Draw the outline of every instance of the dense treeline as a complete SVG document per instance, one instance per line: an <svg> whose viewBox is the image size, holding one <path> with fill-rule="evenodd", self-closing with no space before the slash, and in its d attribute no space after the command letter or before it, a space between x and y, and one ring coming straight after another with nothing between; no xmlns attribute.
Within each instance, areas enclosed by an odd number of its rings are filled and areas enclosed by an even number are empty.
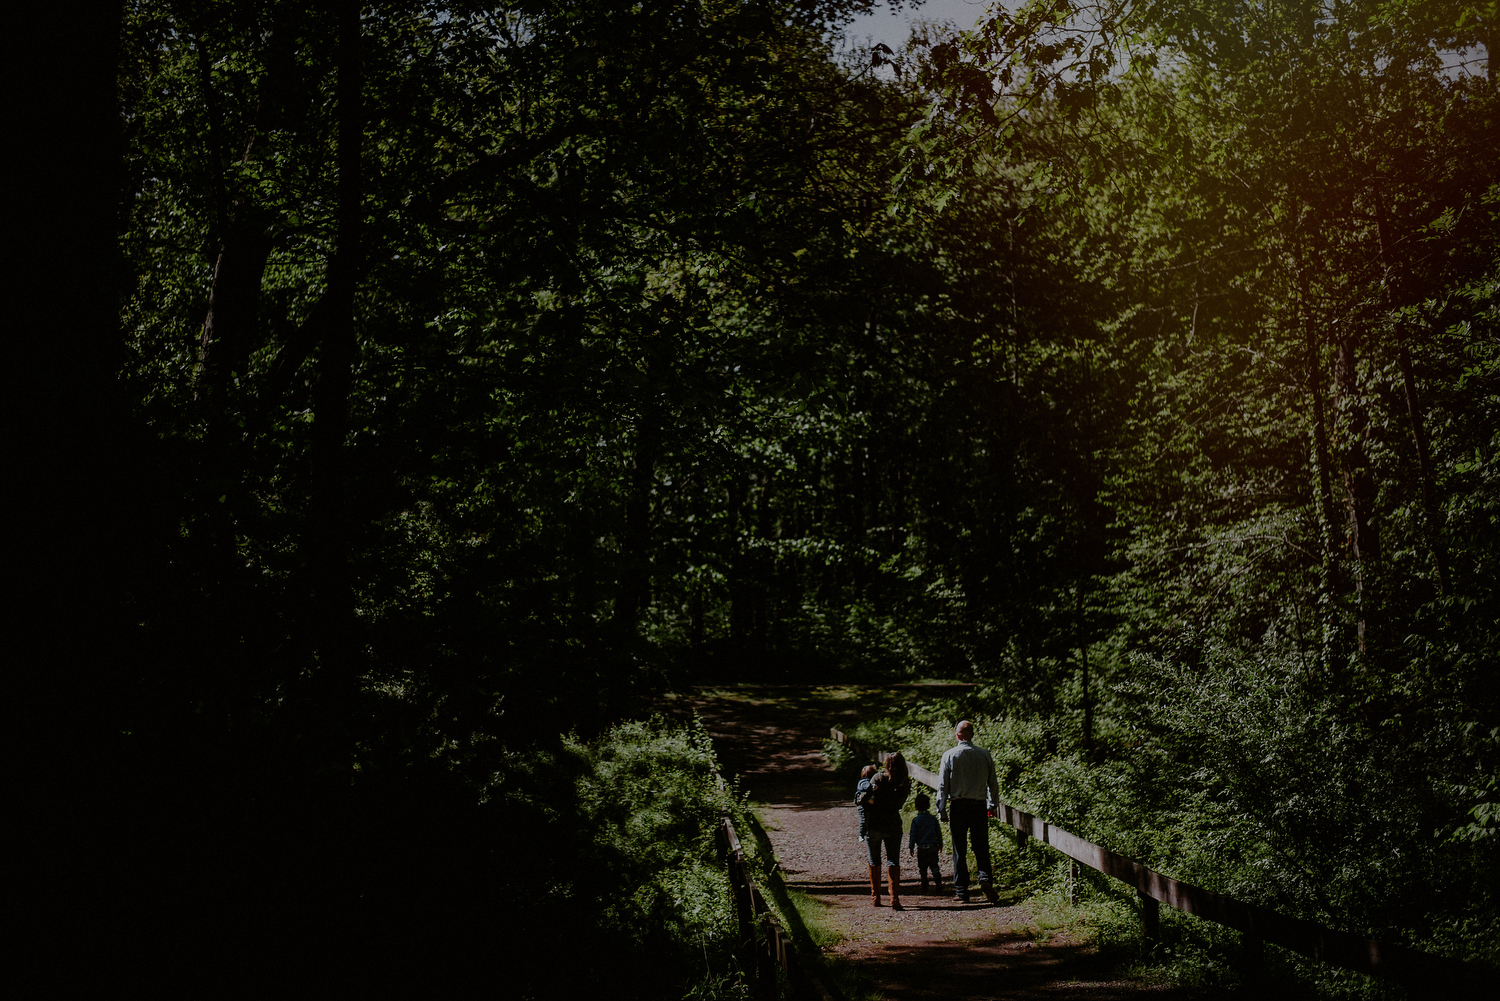
<svg viewBox="0 0 1500 1001"><path fill-rule="evenodd" d="M838 53L829 39L864 3L528 3L499 4L128 3L83 52L119 67L116 81L75 79L78 108L117 109L88 167L73 214L94 271L79 304L81 369L38 417L62 444L33 458L60 498L36 514L70 541L32 553L38 622L81 607L90 624L48 649L64 681L49 705L84 732L136 876L101 861L99 887L193 939L204 964L230 946L308 970L379 957L406 972L482 967L524 898L528 924L609 927L596 969L644 961L609 903L559 879L604 829L570 805L587 741L667 687L696 680L941 675L985 680L997 710L1034 721L1037 759L1155 774L1131 794L1160 805L1182 790L1218 824L1282 859L1286 902L1309 915L1467 954L1495 929L1500 757L1500 367L1496 81L1483 57L1494 15L1479 6L1387 2L1025 7L957 38L917 36L904 52ZM1340 857L1379 848L1391 865L1337 869ZM52 562L65 556L84 582L73 593ZM1338 869L1342 898L1314 893Z"/></svg>

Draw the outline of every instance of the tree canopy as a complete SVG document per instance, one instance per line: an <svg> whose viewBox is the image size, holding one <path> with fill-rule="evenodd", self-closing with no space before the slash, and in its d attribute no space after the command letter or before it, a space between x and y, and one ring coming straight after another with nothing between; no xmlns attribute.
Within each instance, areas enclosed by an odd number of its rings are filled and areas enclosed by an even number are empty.
<svg viewBox="0 0 1500 1001"><path fill-rule="evenodd" d="M80 240L41 257L52 311L75 293L78 367L37 359L51 403L35 420L52 437L26 459L47 483L28 615L53 624L75 605L91 623L47 654L62 682L49 703L99 764L137 876L96 867L114 900L149 898L154 930L216 912L191 933L207 958L218 934L311 970L335 953L353 969L402 936L421 942L400 972L481 964L486 941L515 931L492 900L522 893L556 922L613 928L599 960L632 964L627 921L555 871L610 822L561 792L616 781L611 754L651 756L652 730L618 729L664 690L698 682L939 677L979 681L993 710L1035 722L1037 761L1075 760L1177 817L1190 811L1247 845L1245 885L1310 917L1493 963L1500 845L1500 173L1492 5L1366 0L1224 4L1039 2L1003 9L956 38L922 26L902 52L841 47L839 31L869 0L308 4L134 1L82 27L116 76L78 79L75 109L94 109L93 158L54 179ZM516 878L499 860L534 821L546 870ZM698 776L707 759L662 730L659 756ZM276 944L290 900L300 935L334 944L306 952ZM198 880L240 917L225 925ZM74 594L53 560L78 568Z"/></svg>

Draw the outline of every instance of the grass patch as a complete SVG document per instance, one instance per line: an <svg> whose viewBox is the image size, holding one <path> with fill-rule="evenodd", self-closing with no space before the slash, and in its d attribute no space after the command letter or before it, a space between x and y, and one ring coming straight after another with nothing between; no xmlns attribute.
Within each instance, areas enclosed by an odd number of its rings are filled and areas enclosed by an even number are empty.
<svg viewBox="0 0 1500 1001"><path fill-rule="evenodd" d="M1063 936L1081 943L1092 943L1096 941L1101 924L1113 919L1113 907L1107 902L1093 901L1070 903L1064 892L1048 891L1028 898L1023 905L1027 918L1025 925L1016 925L1016 932L1027 934L1042 944L1057 936Z"/></svg>
<svg viewBox="0 0 1500 1001"><path fill-rule="evenodd" d="M818 898L788 887L787 898L800 918L810 940L819 950L836 945L847 937L830 915L830 906Z"/></svg>

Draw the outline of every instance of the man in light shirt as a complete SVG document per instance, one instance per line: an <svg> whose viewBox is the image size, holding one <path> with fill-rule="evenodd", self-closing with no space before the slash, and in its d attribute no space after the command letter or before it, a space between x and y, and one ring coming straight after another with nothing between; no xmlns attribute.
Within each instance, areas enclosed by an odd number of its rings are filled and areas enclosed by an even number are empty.
<svg viewBox="0 0 1500 1001"><path fill-rule="evenodd" d="M954 861L955 899L967 903L969 879L966 841L972 842L978 886L992 905L999 901L991 881L987 818L989 812L998 802L998 785L993 761L987 750L972 744L973 724L965 719L955 727L956 746L945 752L939 768L937 806L939 819L949 823Z"/></svg>

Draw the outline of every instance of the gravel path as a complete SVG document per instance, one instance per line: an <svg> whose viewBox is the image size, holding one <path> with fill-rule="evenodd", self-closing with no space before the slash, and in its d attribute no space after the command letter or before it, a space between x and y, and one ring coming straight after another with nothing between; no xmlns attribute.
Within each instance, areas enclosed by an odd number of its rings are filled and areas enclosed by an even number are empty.
<svg viewBox="0 0 1500 1001"><path fill-rule="evenodd" d="M824 953L832 962L856 964L858 980L868 985L870 996L898 1001L1071 998L1102 1001L1186 999L1195 995L1184 990L1149 986L1112 978L1094 959L1088 945L1057 935L1040 944L1032 937L1030 915L1025 904L993 907L984 902L962 904L947 896L921 895L910 878L903 881L904 913L870 905L863 849L855 840L856 820L849 790L842 789L822 759L822 741L831 725L852 725L861 718L864 702L854 690L762 686L721 691L702 691L676 701L675 712L697 711L714 740L727 775L737 776L757 807L790 887L811 897L821 910L821 923L843 936ZM952 859L944 854L941 871L951 879ZM929 686L905 686L924 692L938 694ZM915 876L915 867L906 867L902 876Z"/></svg>

